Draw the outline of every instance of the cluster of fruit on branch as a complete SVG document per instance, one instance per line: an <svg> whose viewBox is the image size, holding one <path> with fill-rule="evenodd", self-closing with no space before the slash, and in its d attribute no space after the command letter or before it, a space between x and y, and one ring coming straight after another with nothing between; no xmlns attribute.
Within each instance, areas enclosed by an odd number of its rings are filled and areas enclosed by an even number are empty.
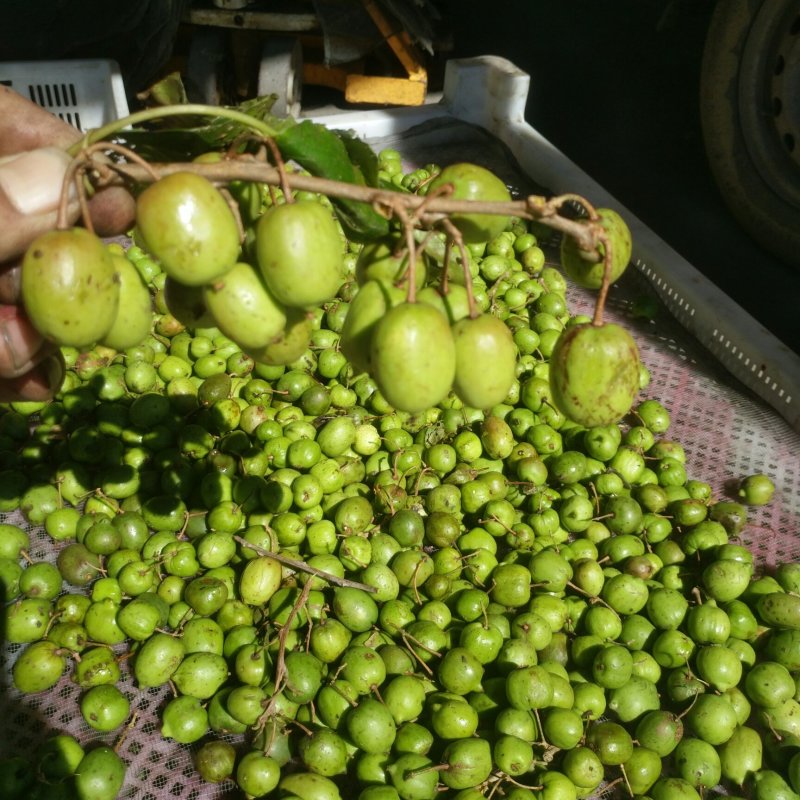
<svg viewBox="0 0 800 800"><path fill-rule="evenodd" d="M459 164L404 173L398 152L369 153L322 127L301 122L264 141L180 163L84 162L77 174L105 182L136 181L137 223L130 248L104 244L87 227L53 231L32 244L23 264L23 297L33 324L62 347L69 371L53 403L6 405L0 415L0 514L21 514L34 535L5 518L0 527L0 565L14 688L21 695L45 692L67 679L79 687L81 719L104 746L87 749L73 736L57 732L35 756L0 760L2 797L111 800L125 791L124 741L140 734L130 700L140 691L170 688L159 711L162 737L189 746L201 777L251 797L290 800L575 800L604 792L654 800L697 800L746 788L759 800L793 799L800 788L800 714L795 679L800 669L800 565L788 563L766 576L742 542L753 508L769 502L775 487L768 475L749 475L735 500L715 497L710 482L689 474L684 446L669 437L670 411L655 398L636 400L648 377L628 332L601 319L607 290L631 258L630 234L619 215L575 197L511 199L504 184L480 165ZM594 318L571 315L566 300L567 279L599 292ZM548 264L536 236L542 224L563 232L560 265ZM31 557L44 540L55 559Z"/></svg>

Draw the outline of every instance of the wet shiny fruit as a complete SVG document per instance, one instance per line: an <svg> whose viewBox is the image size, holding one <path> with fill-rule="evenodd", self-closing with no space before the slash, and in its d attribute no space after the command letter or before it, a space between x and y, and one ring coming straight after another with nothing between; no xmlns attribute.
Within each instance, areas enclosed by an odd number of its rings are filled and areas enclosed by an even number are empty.
<svg viewBox="0 0 800 800"><path fill-rule="evenodd" d="M271 207L259 220L256 230L256 250L259 267L268 287L279 302L289 306L304 308L315 306L332 299L344 281L343 246L336 224L329 210L316 201L300 201L294 203Z"/></svg>
<svg viewBox="0 0 800 800"><path fill-rule="evenodd" d="M566 328L558 340L551 358L550 371L550 384L555 406L571 420L586 427L611 424L619 421L631 408L639 388L639 354L635 341L625 329L613 323L598 325L587 323Z"/></svg>
<svg viewBox="0 0 800 800"><path fill-rule="evenodd" d="M136 222L139 235L147 250L158 259L167 274L185 285L199 286L219 278L235 264L240 251L239 232L235 218L225 199L212 183L201 176L185 172L179 172L160 179L142 192L137 201Z"/></svg>
<svg viewBox="0 0 800 800"><path fill-rule="evenodd" d="M24 257L21 273L21 289L25 310L35 328L46 338L62 346L87 347L103 339L110 330L116 317L119 304L119 280L111 253L97 236L82 228L73 228L65 230L50 231L40 236L31 244Z"/></svg>

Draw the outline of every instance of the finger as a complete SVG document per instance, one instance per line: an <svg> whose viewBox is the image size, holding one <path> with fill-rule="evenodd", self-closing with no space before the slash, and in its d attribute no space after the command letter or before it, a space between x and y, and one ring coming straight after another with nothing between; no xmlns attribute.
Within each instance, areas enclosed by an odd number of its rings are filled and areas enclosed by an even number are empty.
<svg viewBox="0 0 800 800"><path fill-rule="evenodd" d="M56 227L58 207L60 203L64 177L71 160L66 153L55 148L44 148L26 152L0 161L0 263L21 257L31 242L39 235ZM112 236L126 232L133 225L135 214L135 200L124 187L110 187L97 192L88 203L94 229L101 236ZM79 207L74 198L67 206L66 220L70 225L78 219ZM75 190L70 188L70 197L75 198Z"/></svg>
<svg viewBox="0 0 800 800"><path fill-rule="evenodd" d="M65 152L56 148L43 148L36 150L23 152L0 161L0 263L22 255L29 244L40 234L55 227L64 178L71 160ZM68 222L74 222L80 212L77 203L71 202L68 208ZM72 188L71 197L75 196Z"/></svg>
<svg viewBox="0 0 800 800"><path fill-rule="evenodd" d="M62 384L65 373L65 362L59 351L49 355L41 362L22 375L15 378L0 380L0 402L37 401L45 401L51 399Z"/></svg>
<svg viewBox="0 0 800 800"><path fill-rule="evenodd" d="M0 155L11 154L46 146L55 146L64 150L83 136L80 131L6 86L0 85Z"/></svg>
<svg viewBox="0 0 800 800"><path fill-rule="evenodd" d="M8 306L0 306L0 378L16 378L31 370L36 364L54 349L35 329L19 307L12 305Z"/></svg>

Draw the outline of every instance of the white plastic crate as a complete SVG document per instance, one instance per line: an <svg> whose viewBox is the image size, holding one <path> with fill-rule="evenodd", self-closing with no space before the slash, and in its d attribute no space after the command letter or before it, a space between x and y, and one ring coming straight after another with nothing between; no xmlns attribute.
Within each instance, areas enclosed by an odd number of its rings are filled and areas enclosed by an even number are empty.
<svg viewBox="0 0 800 800"><path fill-rule="evenodd" d="M84 132L128 115L128 106L122 77L116 61L97 59L93 60L72 60L17 62L0 62L0 85L7 86Z"/></svg>
<svg viewBox="0 0 800 800"><path fill-rule="evenodd" d="M431 120L452 118L483 128L507 146L523 171L533 180L556 194L574 192L587 198L593 205L618 209L631 229L634 244L633 261L674 317L734 376L776 410L795 431L800 431L800 357L765 328L574 163L524 120L531 77L507 60L493 55L469 59L449 61L446 68L444 90L438 103L413 108L344 112L314 116L332 127L351 129L370 142L397 136L402 142L402 132Z"/></svg>

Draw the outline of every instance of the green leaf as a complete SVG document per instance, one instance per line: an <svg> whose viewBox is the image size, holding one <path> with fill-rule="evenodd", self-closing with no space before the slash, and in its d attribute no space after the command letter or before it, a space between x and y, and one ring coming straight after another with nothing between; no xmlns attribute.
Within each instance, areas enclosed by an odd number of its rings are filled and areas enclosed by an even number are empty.
<svg viewBox="0 0 800 800"><path fill-rule="evenodd" d="M159 126L154 125L122 131L114 137L114 141L130 148L149 161L174 162L189 161L207 152L226 150L238 139L252 133L245 125L223 117L195 117L188 115L168 118ZM234 109L267 123L276 130L282 131L297 124L293 119L275 117L270 112L275 100L274 94L245 101Z"/></svg>
<svg viewBox="0 0 800 800"><path fill-rule="evenodd" d="M306 120L276 135L276 142L284 159L293 160L313 176L364 186L364 178L361 174L361 164L355 166L344 140L326 126ZM388 233L390 223L367 203L339 198L330 198L348 237L360 242L380 237ZM363 163L367 163L361 150Z"/></svg>

